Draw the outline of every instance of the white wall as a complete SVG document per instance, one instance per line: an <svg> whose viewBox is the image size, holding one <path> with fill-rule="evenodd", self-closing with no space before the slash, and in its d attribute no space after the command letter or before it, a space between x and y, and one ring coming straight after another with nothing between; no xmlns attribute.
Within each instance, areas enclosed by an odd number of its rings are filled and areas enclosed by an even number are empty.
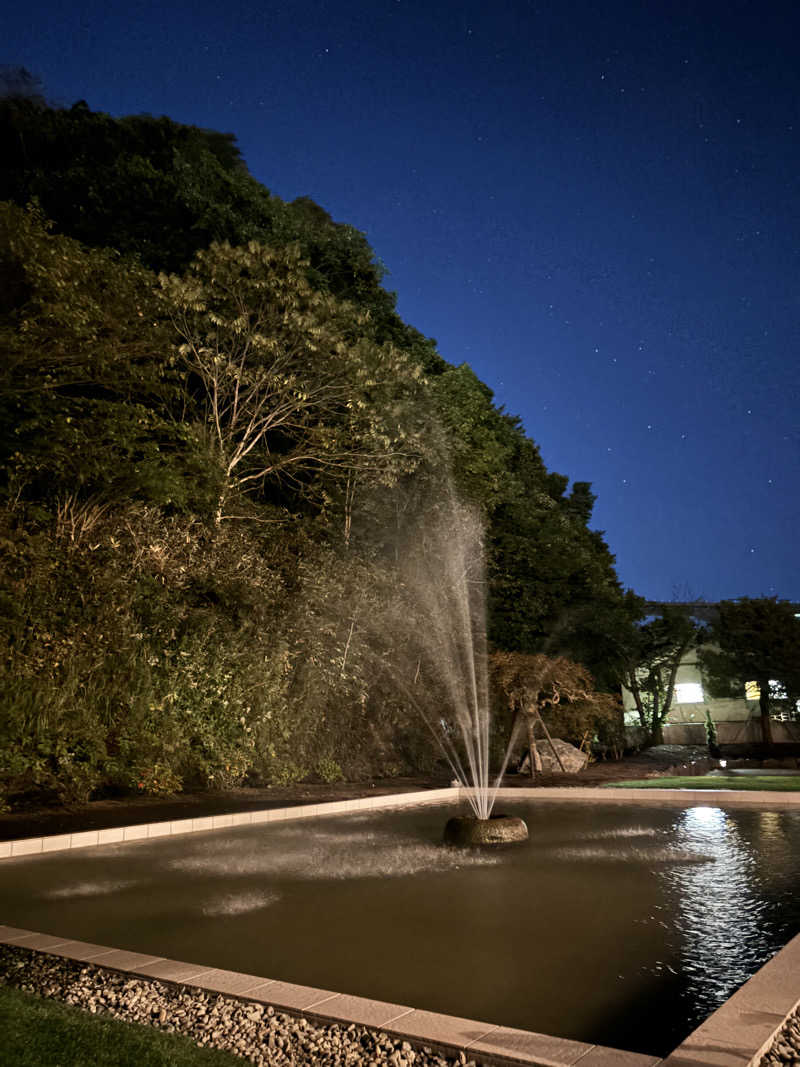
<svg viewBox="0 0 800 1067"><path fill-rule="evenodd" d="M708 710L716 727L718 744L726 744L758 742L762 741L759 704L757 700L746 700L743 692L740 699L715 699L705 694L703 703L678 703L673 701L664 729L664 743L681 744L706 744L705 721ZM676 683L694 683L704 686L696 649L692 649L683 657L677 672ZM800 723L773 720L773 738L774 742L789 741L800 741ZM626 727L635 727L640 724L631 692L623 686L622 691L623 707Z"/></svg>

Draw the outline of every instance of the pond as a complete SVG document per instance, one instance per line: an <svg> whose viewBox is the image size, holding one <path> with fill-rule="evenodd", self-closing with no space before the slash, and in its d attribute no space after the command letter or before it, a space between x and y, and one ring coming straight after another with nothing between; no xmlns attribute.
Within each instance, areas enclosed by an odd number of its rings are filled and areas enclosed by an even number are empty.
<svg viewBox="0 0 800 1067"><path fill-rule="evenodd" d="M3 921L16 926L620 1048L663 1056L800 930L800 813L710 806L685 808L547 801L503 802L503 809L526 818L530 841L501 852L466 852L443 847L440 836L453 807L423 807L264 825L15 859L0 866Z"/></svg>

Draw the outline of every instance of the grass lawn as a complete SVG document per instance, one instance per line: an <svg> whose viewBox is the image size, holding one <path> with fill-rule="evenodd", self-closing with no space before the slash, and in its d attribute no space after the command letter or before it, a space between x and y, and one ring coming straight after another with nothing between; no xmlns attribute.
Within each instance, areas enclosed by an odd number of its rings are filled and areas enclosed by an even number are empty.
<svg viewBox="0 0 800 1067"><path fill-rule="evenodd" d="M673 788L674 789L706 789L748 791L758 790L762 791L789 792L800 791L800 775L730 776L709 777L691 776L669 776L636 780L631 780L608 783L602 787L618 787L634 789Z"/></svg>
<svg viewBox="0 0 800 1067"><path fill-rule="evenodd" d="M225 1052L200 1048L187 1038L158 1031L145 1026L126 1023L103 1015L93 1015L74 1006L28 994L9 986L0 986L0 1054L5 1067L149 1067L241 1067L243 1060Z"/></svg>

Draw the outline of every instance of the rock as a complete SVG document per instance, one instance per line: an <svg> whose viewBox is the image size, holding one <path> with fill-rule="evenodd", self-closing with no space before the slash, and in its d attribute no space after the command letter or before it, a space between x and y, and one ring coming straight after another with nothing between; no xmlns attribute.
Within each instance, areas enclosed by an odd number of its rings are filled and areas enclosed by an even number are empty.
<svg viewBox="0 0 800 1067"><path fill-rule="evenodd" d="M460 847L477 847L500 846L528 841L528 829L524 821L519 817L497 813L486 819L479 819L474 816L458 816L450 818L445 826L444 840L447 844Z"/></svg>
<svg viewBox="0 0 800 1067"><path fill-rule="evenodd" d="M558 738L553 738L553 744L563 765L564 773L573 774L583 770L588 762L588 755L574 746ZM535 747L540 759L543 773L548 774L561 773L561 768L553 753L553 749L548 741L545 739L536 741ZM527 752L519 769L520 773L530 773L530 757Z"/></svg>

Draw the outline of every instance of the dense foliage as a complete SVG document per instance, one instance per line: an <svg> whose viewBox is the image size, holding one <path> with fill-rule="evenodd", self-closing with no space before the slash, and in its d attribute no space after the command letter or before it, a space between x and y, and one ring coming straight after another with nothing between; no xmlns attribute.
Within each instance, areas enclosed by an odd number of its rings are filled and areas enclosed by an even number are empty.
<svg viewBox="0 0 800 1067"><path fill-rule="evenodd" d="M425 516L453 490L485 519L491 644L507 651L572 655L596 671L624 602L603 536L589 528L593 498L588 485L548 472L535 445L468 367L447 365L430 341L401 321L365 237L305 198L286 205L248 175L232 137L145 116L117 119L77 106L57 111L33 97L0 100L1 197L0 220L0 467L2 471L0 617L6 714L0 719L0 777L9 796L36 789L76 798L108 786L165 793L185 786L385 774L430 770L436 760L423 723L395 680L410 669L392 632L373 623L395 616L424 634L426 624L397 567L404 545L412 538L424 544Z"/></svg>

